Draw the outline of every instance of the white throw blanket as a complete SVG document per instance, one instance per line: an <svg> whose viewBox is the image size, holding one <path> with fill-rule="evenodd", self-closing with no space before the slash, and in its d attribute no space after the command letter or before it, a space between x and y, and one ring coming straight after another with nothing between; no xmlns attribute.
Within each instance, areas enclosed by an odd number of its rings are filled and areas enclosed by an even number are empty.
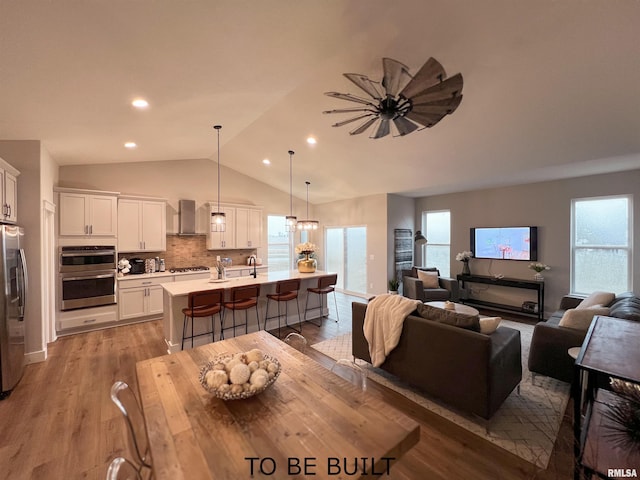
<svg viewBox="0 0 640 480"><path fill-rule="evenodd" d="M405 318L415 310L420 301L409 299L400 295L383 294L376 297L369 302L366 311L363 327L365 337L368 342L371 360L374 367L378 367L385 361L386 357L398 344L401 334Z"/></svg>

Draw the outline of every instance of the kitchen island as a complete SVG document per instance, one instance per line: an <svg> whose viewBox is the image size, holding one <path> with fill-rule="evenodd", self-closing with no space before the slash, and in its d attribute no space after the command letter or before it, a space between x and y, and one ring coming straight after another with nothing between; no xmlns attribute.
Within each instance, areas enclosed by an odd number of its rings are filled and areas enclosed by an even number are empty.
<svg viewBox="0 0 640 480"><path fill-rule="evenodd" d="M221 288L226 289L225 298L228 299L229 290L236 286L260 284L260 296L258 304L258 309L260 320L260 328L265 330L265 314L267 299L266 294L275 293L276 282L293 278L301 278L299 296L300 314L303 320L308 287L315 287L317 283L317 278L328 273L324 271L317 271L313 273L301 273L297 271L277 271L279 272L258 273L257 278L247 277L229 278L223 281L206 279L200 279L162 284L164 309L163 326L168 353L173 353L181 350L183 322L184 318L181 310L187 306L188 293L197 291ZM307 319L320 317L319 302L318 295L312 294L309 299L309 308L317 307L309 312ZM298 312L293 300L288 304L288 324L298 324ZM248 332L254 332L258 330L258 325L255 318L255 310L251 308L248 312ZM205 332L210 324L206 319L197 319L194 325L195 333ZM202 345L211 342L211 338L207 336L194 338L194 346ZM278 328L278 318L272 318L267 321L266 330ZM270 302L269 315L273 317L277 312L277 306L276 302ZM220 326L216 315L215 330L215 340L220 340ZM244 323L244 312L237 312L237 323ZM236 328L238 336L245 333L244 326ZM228 312L226 326L230 325L230 317L233 312ZM328 314L327 303L325 301L323 315ZM233 334L231 329L226 331L227 338ZM284 316L280 322L284 326ZM191 347L191 339L187 344ZM282 304L281 312L285 311Z"/></svg>

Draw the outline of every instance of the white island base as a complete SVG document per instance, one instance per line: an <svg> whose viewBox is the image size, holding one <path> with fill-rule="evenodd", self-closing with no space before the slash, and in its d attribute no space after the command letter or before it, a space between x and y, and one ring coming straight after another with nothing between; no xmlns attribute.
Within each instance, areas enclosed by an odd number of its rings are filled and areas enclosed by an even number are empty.
<svg viewBox="0 0 640 480"><path fill-rule="evenodd" d="M181 350L184 315L181 310L187 306L188 293L197 291L221 288L225 288L225 299L229 299L229 290L236 286L260 284L260 293L258 308L261 329L272 330L278 328L278 318L269 318L265 329L265 313L267 301L266 294L275 293L276 281L299 277L301 281L298 300L300 307L300 320L304 322L304 312L307 295L307 287L317 287L317 278L328 273L323 271L317 271L313 273L301 273L297 271L279 272L259 273L256 278L250 277L231 278L224 281L202 279L162 284L164 307L163 326L165 338L168 348L168 353L174 353ZM321 314L319 307L320 301L318 294L311 294L309 300L309 311L306 319L320 318ZM194 324L194 334L206 332L210 327L210 317L198 318ZM288 324L298 326L298 311L293 300L288 305ZM246 310L248 317L248 333L259 330L254 308ZM210 335L193 338L194 347L212 342ZM214 337L216 341L220 339L220 322L216 314L214 324L215 330ZM236 325L245 323L245 311L236 311ZM277 315L277 302L269 301L269 316ZM232 311L226 314L225 327L232 326ZM236 335L246 334L244 325L236 328ZM226 329L225 338L233 337L233 329ZM327 301L325 301L322 315L328 315ZM185 348L191 348L191 338L185 341ZM284 315L280 321L282 326L286 325ZM284 304L280 304L280 311L284 313ZM189 323L188 328L189 334L191 327Z"/></svg>

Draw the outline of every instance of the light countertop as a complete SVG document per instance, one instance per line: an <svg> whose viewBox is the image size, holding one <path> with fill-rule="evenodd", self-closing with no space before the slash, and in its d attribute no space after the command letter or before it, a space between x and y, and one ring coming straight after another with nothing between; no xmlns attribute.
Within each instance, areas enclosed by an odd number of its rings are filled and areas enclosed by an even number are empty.
<svg viewBox="0 0 640 480"><path fill-rule="evenodd" d="M172 297L188 295L191 292L202 290L217 288L223 288L228 289L237 286L256 284L270 284L275 283L280 280L295 278L299 278L303 280L316 278L328 274L324 271L317 271L313 273L301 273L296 270L291 271L283 271L263 273L258 273L257 278L250 276L246 276L222 280L199 279L168 283L161 284L165 291Z"/></svg>

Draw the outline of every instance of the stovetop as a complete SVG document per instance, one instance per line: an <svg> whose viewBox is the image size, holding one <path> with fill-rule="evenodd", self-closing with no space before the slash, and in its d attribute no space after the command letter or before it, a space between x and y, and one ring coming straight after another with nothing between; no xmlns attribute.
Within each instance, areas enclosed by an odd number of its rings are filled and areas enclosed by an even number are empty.
<svg viewBox="0 0 640 480"><path fill-rule="evenodd" d="M171 273L182 273L186 272L203 271L208 271L211 269L207 266L192 266L188 267L172 268L168 271Z"/></svg>

